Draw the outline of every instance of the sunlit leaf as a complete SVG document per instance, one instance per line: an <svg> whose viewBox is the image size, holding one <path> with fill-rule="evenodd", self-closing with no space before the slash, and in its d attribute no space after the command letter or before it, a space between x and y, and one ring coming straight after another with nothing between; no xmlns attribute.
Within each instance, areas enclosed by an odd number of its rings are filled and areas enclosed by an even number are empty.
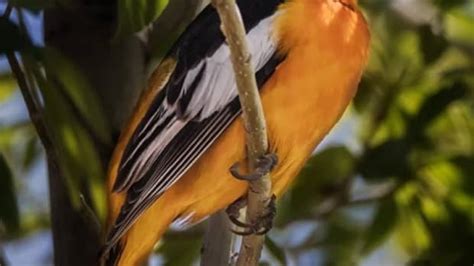
<svg viewBox="0 0 474 266"><path fill-rule="evenodd" d="M8 231L14 231L18 230L19 226L19 213L15 194L15 190L13 180L13 175L4 157L0 153L0 220L5 226Z"/></svg>
<svg viewBox="0 0 474 266"><path fill-rule="evenodd" d="M414 118L410 121L409 128L410 132L409 133L415 136L419 134L436 118L445 111L450 104L455 101L460 99L466 95L467 91L466 85L462 83L455 83L447 87L442 89L436 93L425 99L425 100L420 109Z"/></svg>
<svg viewBox="0 0 474 266"><path fill-rule="evenodd" d="M168 3L168 0L118 0L118 23L117 36L122 36L133 33L139 31L158 17L164 9Z"/></svg>
<svg viewBox="0 0 474 266"><path fill-rule="evenodd" d="M16 88L16 82L14 78L11 73L1 73L0 76L0 103L1 103L9 99L13 94Z"/></svg>
<svg viewBox="0 0 474 266"><path fill-rule="evenodd" d="M91 183L98 182L103 179L103 171L100 158L88 133L81 125L73 114L71 107L58 88L51 82L45 79L41 73L36 72L35 74L44 98L46 121L51 131L59 157L61 169L65 178L71 200L75 207L80 207L80 201L79 196L83 190L91 187L85 187L84 184L91 186ZM94 204L96 204L96 200L103 199L101 198L94 198ZM94 206L96 211L98 206Z"/></svg>
<svg viewBox="0 0 474 266"><path fill-rule="evenodd" d="M431 243L431 239L430 234L426 226L420 213L413 210L409 208L403 208L400 217L400 222L398 223L396 235L402 246L405 251L409 254L413 256L419 255L429 247Z"/></svg>
<svg viewBox="0 0 474 266"><path fill-rule="evenodd" d="M362 248L362 254L368 254L375 249L386 240L396 226L398 217L397 207L396 203L392 199L388 199L380 203L371 223L368 227L368 230L364 239L364 244Z"/></svg>
<svg viewBox="0 0 474 266"><path fill-rule="evenodd" d="M449 12L446 16L444 21L445 23L446 35L448 39L468 45L474 45L474 15L466 9L460 8L456 8Z"/></svg>

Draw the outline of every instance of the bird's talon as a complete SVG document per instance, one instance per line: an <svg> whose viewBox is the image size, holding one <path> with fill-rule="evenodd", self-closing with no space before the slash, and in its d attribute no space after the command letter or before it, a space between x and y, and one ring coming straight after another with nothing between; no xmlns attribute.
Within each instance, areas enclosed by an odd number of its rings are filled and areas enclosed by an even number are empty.
<svg viewBox="0 0 474 266"><path fill-rule="evenodd" d="M257 159L256 168L253 172L247 175L241 174L239 170L240 166L238 162L232 165L229 170L234 177L240 180L252 181L260 178L272 171L278 162L278 156L274 153L268 153Z"/></svg>
<svg viewBox="0 0 474 266"><path fill-rule="evenodd" d="M247 224L242 222L238 220L239 214L240 209L245 205L245 199L241 198L229 206L226 210L230 220L237 226L244 228L247 230L239 231L231 229L232 232L238 235L245 236L254 234L255 235L263 235L270 231L273 226L273 220L275 216L276 212L276 206L275 202L276 198L273 194L266 209L266 214L259 219L253 224Z"/></svg>
<svg viewBox="0 0 474 266"><path fill-rule="evenodd" d="M240 215L240 211L246 204L246 200L243 196L237 200L227 207L226 212L230 221L236 225L236 226L245 228L249 228L252 226L243 222L238 219Z"/></svg>

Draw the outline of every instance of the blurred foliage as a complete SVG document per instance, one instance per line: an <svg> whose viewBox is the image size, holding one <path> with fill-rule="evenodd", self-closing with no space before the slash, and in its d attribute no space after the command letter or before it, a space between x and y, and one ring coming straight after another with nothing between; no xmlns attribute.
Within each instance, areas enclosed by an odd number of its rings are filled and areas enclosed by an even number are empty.
<svg viewBox="0 0 474 266"><path fill-rule="evenodd" d="M468 0L431 0L399 1L360 0L372 31L372 47L371 58L351 111L347 116L355 122L358 135L354 145L341 144L325 147L312 157L291 189L280 202L276 226L266 243L265 265L284 265L292 262L298 265L318 261L325 265L359 265L376 253L391 251L398 260L394 263L413 265L471 265L474 261L474 254L470 249L474 240L474 3ZM97 147L111 143L110 130L94 91L80 72L68 58L49 47L37 47L30 43L20 12L18 21L0 18L0 36L9 36L0 42L0 54L19 52L29 81L44 104L44 114L66 177L71 197L78 205L80 193L86 193L99 217L104 216L103 170L104 163ZM11 238L48 225L47 219L19 211L17 205L18 189L23 181L19 174L24 173L43 154L30 122L21 120L0 124L0 221L7 229L6 236ZM154 0L119 0L118 5L118 21L116 36L121 37L140 31L159 16L168 1ZM157 251L166 265L189 265L198 258L201 239L200 232L178 232L168 234ZM19 99L12 73L3 71L0 75L0 108ZM67 3L63 1L49 1L11 0L14 6L36 13L52 5Z"/></svg>
<svg viewBox="0 0 474 266"><path fill-rule="evenodd" d="M168 4L168 0L118 0L118 21L117 36L121 36L129 34L140 31L146 26L157 18Z"/></svg>

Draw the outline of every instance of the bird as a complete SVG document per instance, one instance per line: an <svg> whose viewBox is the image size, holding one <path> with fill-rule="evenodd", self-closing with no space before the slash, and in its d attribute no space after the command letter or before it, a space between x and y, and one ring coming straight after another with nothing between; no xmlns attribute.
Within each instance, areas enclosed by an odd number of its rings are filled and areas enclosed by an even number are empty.
<svg viewBox="0 0 474 266"><path fill-rule="evenodd" d="M172 223L192 225L242 199L246 194L248 183L229 171L236 162L244 166L246 162L245 129L228 45L222 32L218 12L209 4L186 28L151 75L130 119L121 133L110 162L107 177L108 214L107 229L101 254L105 265L141 265L148 258L156 244ZM272 178L272 192L278 199L285 192L318 145L339 120L355 95L369 57L370 45L370 30L356 0L237 0L247 39L266 121L269 148L266 162Z"/></svg>

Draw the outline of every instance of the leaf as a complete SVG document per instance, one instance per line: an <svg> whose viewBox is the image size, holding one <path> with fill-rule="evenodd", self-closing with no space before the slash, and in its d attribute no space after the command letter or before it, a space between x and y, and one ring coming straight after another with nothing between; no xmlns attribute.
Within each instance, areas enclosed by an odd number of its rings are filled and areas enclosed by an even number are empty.
<svg viewBox="0 0 474 266"><path fill-rule="evenodd" d="M400 212L400 218L395 234L398 240L406 252L412 256L416 256L419 255L428 248L431 244L431 237L427 227L419 211L413 209L409 207L404 207Z"/></svg>
<svg viewBox="0 0 474 266"><path fill-rule="evenodd" d="M474 177L473 179L474 171L474 156L469 157L465 156L459 156L452 159L451 160L452 163L460 170L464 177L462 180L463 184L461 184L462 189L466 191L469 195L474 195Z"/></svg>
<svg viewBox="0 0 474 266"><path fill-rule="evenodd" d="M375 147L369 149L358 165L358 168L364 179L369 180L378 180L383 178L396 177L407 177L410 172L410 167L408 161L410 147L406 140L402 139L391 139Z"/></svg>
<svg viewBox="0 0 474 266"><path fill-rule="evenodd" d="M358 265L357 261L359 260L360 256L358 251L362 229L358 223L353 220L350 216L344 215L336 215L330 219L326 225L325 232L325 238L320 245L325 251L324 262L322 265L347 266L351 265L352 266Z"/></svg>
<svg viewBox="0 0 474 266"><path fill-rule="evenodd" d="M362 249L362 254L367 255L377 248L381 244L385 241L395 227L397 220L398 215L397 212L397 207L395 201L391 198L380 203L371 223L369 226L364 239L364 243Z"/></svg>
<svg viewBox="0 0 474 266"><path fill-rule="evenodd" d="M355 159L351 152L344 146L333 146L335 147L330 147L318 153L310 159L307 163L307 167L303 171L301 175L312 176L312 179L317 179L325 183L334 183L345 179L352 174L354 169L355 163Z"/></svg>
<svg viewBox="0 0 474 266"><path fill-rule="evenodd" d="M443 88L434 94L428 97L423 103L415 117L413 117L409 123L408 129L411 136L417 138L425 130L428 125L440 115L445 112L448 106L455 101L464 98L468 91L467 85L461 82L455 82L451 85Z"/></svg>
<svg viewBox="0 0 474 266"><path fill-rule="evenodd" d="M98 99L87 80L82 75L76 67L64 57L55 50L51 49L42 49L42 58L47 72L50 76L48 77L53 79L59 83L57 87L68 96L69 100L73 102L80 114L87 123L87 126L90 126L97 137L104 143L110 143L110 131L108 126L108 122L105 117Z"/></svg>
<svg viewBox="0 0 474 266"><path fill-rule="evenodd" d="M433 3L442 9L445 10L460 6L466 4L468 0L434 0Z"/></svg>
<svg viewBox="0 0 474 266"><path fill-rule="evenodd" d="M40 153L40 151L37 144L37 138L35 135L30 137L26 144L23 159L23 167L27 169L30 168L37 158Z"/></svg>
<svg viewBox="0 0 474 266"><path fill-rule="evenodd" d="M80 208L80 194L89 194L90 191L84 192L85 189L93 190L94 182L99 182L103 177L103 172L100 158L95 149L94 144L86 130L79 123L71 110L71 106L57 87L51 82L47 80L37 70L34 73L42 92L44 101L46 122L51 131L54 144L58 153L59 164L65 179L71 201L74 207ZM98 205L102 197L94 198L95 210L100 210Z"/></svg>
<svg viewBox="0 0 474 266"><path fill-rule="evenodd" d="M16 199L13 179L13 175L3 155L0 154L0 220L5 226L8 231L12 232L18 230L19 226L19 214L18 207Z"/></svg>
<svg viewBox="0 0 474 266"><path fill-rule="evenodd" d="M435 35L430 25L425 25L420 27L419 31L421 49L423 57L425 64L431 64L437 60L449 46L449 44L445 38L441 35Z"/></svg>
<svg viewBox="0 0 474 266"><path fill-rule="evenodd" d="M194 261L198 257L200 253L201 243L201 237L194 235L187 235L184 232L181 236L178 231L171 237L165 237L164 243L159 247L158 251L164 258L164 266L171 266L192 265Z"/></svg>
<svg viewBox="0 0 474 266"><path fill-rule="evenodd" d="M10 98L17 87L16 82L12 74L10 73L1 73L0 76L0 103L2 103Z"/></svg>
<svg viewBox="0 0 474 266"><path fill-rule="evenodd" d="M4 17L0 15L0 34L1 38L0 45L0 55L13 52L24 49L28 43L21 33L18 26L11 21Z"/></svg>
<svg viewBox="0 0 474 266"><path fill-rule="evenodd" d="M164 9L168 3L168 0L119 0L118 5L118 26L116 36L120 37L128 35L139 31L158 17Z"/></svg>
<svg viewBox="0 0 474 266"><path fill-rule="evenodd" d="M266 236L265 239L265 245L270 253L271 253L271 255L283 265L287 265L287 261L285 252L283 248L281 247L276 243L268 236Z"/></svg>
<svg viewBox="0 0 474 266"><path fill-rule="evenodd" d="M295 184L279 207L278 223L282 224L296 219L310 216L323 198L327 196L336 193L345 189L346 180L354 174L354 170L356 163L355 158L349 150L343 146L334 146L326 149L316 154L308 161L296 180ZM298 205L298 209L293 207Z"/></svg>

